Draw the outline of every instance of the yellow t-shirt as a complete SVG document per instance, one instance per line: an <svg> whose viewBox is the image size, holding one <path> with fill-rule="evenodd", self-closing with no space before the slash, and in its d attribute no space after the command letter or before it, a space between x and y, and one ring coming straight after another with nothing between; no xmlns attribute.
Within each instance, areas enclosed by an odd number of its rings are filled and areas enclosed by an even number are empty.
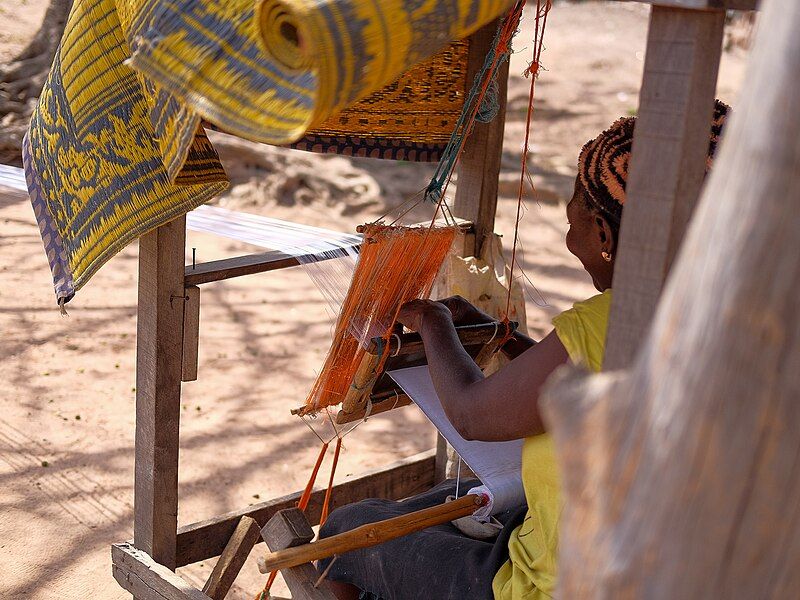
<svg viewBox="0 0 800 600"><path fill-rule="evenodd" d="M509 560L500 568L493 581L494 600L541 600L552 597L555 590L558 534L558 521L560 512L559 483L552 440L549 434L528 437L524 443L522 453L522 476L528 508L524 522L513 531L509 540ZM575 303L573 307L553 319L554 329L573 363L582 364L594 371L599 371L602 365L611 296L611 289L582 302Z"/></svg>

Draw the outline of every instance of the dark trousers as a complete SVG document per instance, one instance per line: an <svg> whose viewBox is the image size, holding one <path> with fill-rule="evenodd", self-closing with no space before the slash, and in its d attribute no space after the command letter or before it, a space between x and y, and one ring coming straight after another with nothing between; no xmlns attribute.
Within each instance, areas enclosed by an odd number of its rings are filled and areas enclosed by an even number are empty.
<svg viewBox="0 0 800 600"><path fill-rule="evenodd" d="M361 598L387 600L488 600L493 597L491 585L495 574L508 558L508 540L512 530L524 520L527 507L523 506L495 516L504 526L496 540L476 540L468 537L450 523L439 525L371 547L340 554L328 574L328 579L349 583L363 591ZM387 519L443 503L446 497L455 493L455 480L449 480L420 495L401 501L370 499L342 507L332 512L320 532L320 537L328 537L362 525ZM479 483L475 480L460 482L460 496ZM330 559L324 559L317 567L322 572L330 563Z"/></svg>

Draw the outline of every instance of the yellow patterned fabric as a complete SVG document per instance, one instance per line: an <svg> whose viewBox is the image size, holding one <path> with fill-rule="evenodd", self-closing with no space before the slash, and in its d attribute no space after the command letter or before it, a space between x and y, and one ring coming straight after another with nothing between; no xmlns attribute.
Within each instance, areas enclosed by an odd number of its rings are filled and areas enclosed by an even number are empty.
<svg viewBox="0 0 800 600"><path fill-rule="evenodd" d="M59 301L68 301L102 264L132 240L207 201L227 186L226 175L201 125L201 119L222 130L257 141L279 144L293 143L314 127L321 126L323 136L332 123L346 131L348 118L336 114L396 80L400 74L500 15L511 5L508 0L206 0L75 0L58 52L33 117L23 152L29 189L51 267ZM380 135L388 121L377 114L364 125ZM406 118L405 127L425 129L425 122ZM414 89L395 89L396 98ZM368 156L384 156L377 149Z"/></svg>

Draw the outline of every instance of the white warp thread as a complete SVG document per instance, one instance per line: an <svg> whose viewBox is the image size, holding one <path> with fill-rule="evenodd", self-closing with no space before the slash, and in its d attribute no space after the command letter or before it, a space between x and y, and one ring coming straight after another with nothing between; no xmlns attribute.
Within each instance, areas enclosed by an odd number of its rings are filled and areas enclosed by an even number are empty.
<svg viewBox="0 0 800 600"><path fill-rule="evenodd" d="M28 194L28 191L26 181L23 169L12 166L0 164L0 187L5 187Z"/></svg>
<svg viewBox="0 0 800 600"><path fill-rule="evenodd" d="M282 252L290 256L322 255L326 253L356 248L361 244L362 239L360 235L342 233L335 231L238 211L234 211L219 207L204 205L187 214L187 228L193 231L215 234L257 246Z"/></svg>
<svg viewBox="0 0 800 600"><path fill-rule="evenodd" d="M204 205L187 214L187 228L193 231L210 233L268 249L275 250L296 258L325 298L333 318L339 315L353 276L362 239L361 235L343 233L331 230L213 206Z"/></svg>
<svg viewBox="0 0 800 600"><path fill-rule="evenodd" d="M351 254L360 246L362 239L360 235L344 233L243 212L229 210L224 208L204 205L187 214L187 228L193 231L209 233L225 237L267 249L275 250L294 257L303 258L303 262L312 262ZM0 164L0 186L28 194L28 190L23 168Z"/></svg>
<svg viewBox="0 0 800 600"><path fill-rule="evenodd" d="M448 419L434 388L427 365L390 371L389 374L422 411L479 478L484 485L470 490L466 493L482 493L488 496L490 500L489 504L478 510L473 516L484 518L524 504L525 498L521 475L521 455L523 440L517 440L506 442L490 442L468 441L459 435Z"/></svg>

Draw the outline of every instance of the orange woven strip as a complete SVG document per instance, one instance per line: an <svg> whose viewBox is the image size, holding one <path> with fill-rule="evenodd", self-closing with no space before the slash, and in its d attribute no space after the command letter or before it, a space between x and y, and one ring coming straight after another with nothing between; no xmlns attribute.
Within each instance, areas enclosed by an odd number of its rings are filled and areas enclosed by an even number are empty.
<svg viewBox="0 0 800 600"><path fill-rule="evenodd" d="M305 412L313 412L325 407L338 404L344 399L365 353L364 349L373 337L389 338L400 307L409 300L427 297L434 280L451 246L456 233L456 227L402 227L373 223L363 227L364 237L356 270L336 324L332 346L320 373L308 397Z"/></svg>

